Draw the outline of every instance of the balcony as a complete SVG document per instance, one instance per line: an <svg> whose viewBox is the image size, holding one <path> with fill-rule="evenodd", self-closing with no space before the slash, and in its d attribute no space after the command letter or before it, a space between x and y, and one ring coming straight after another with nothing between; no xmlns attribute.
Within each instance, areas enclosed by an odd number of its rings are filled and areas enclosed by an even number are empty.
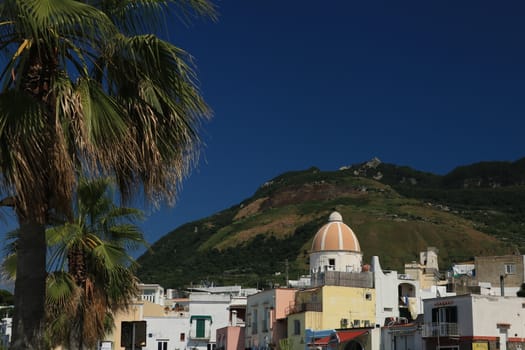
<svg viewBox="0 0 525 350"><path fill-rule="evenodd" d="M322 312L323 311L322 304L318 302L314 303L313 302L309 303L302 303L290 305L286 310L286 315L310 311L318 312Z"/></svg>
<svg viewBox="0 0 525 350"><path fill-rule="evenodd" d="M155 303L155 295L153 294L142 294L140 297L141 301L145 301L153 303Z"/></svg>
<svg viewBox="0 0 525 350"><path fill-rule="evenodd" d="M190 330L189 338L192 340L209 340L211 337L211 329L207 329L203 331L205 332L197 332L194 330Z"/></svg>
<svg viewBox="0 0 525 350"><path fill-rule="evenodd" d="M430 323L424 324L423 329L423 338L434 337L456 337L460 336L458 329L458 323L446 323L440 322L442 323Z"/></svg>
<svg viewBox="0 0 525 350"><path fill-rule="evenodd" d="M313 273L311 277L311 285L314 286L330 285L331 286L345 286L350 287L369 288L373 288L373 272L352 272L330 271L324 271L320 273Z"/></svg>

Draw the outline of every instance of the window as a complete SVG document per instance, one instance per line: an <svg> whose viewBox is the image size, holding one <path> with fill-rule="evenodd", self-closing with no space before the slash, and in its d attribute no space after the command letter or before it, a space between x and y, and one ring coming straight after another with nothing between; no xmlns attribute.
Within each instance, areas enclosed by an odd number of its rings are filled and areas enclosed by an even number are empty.
<svg viewBox="0 0 525 350"><path fill-rule="evenodd" d="M168 341L166 340L157 340L157 350L167 350L168 348Z"/></svg>
<svg viewBox="0 0 525 350"><path fill-rule="evenodd" d="M347 328L348 326L348 319L344 318L343 317L340 321L340 324L341 328Z"/></svg>
<svg viewBox="0 0 525 350"><path fill-rule="evenodd" d="M259 310L255 309L253 310L252 333L253 334L257 334L258 332L257 322L258 316L258 311Z"/></svg>
<svg viewBox="0 0 525 350"><path fill-rule="evenodd" d="M452 306L448 307L436 308L432 309L432 322L435 323L457 323L457 306Z"/></svg>
<svg viewBox="0 0 525 350"><path fill-rule="evenodd" d="M268 326L269 314L270 310L265 308L262 323L262 331L264 332L268 332Z"/></svg>
<svg viewBox="0 0 525 350"><path fill-rule="evenodd" d="M301 325L300 320L294 320L294 335L300 335L301 333Z"/></svg>
<svg viewBox="0 0 525 350"><path fill-rule="evenodd" d="M185 333L180 333L180 341L185 341Z"/></svg>
<svg viewBox="0 0 525 350"><path fill-rule="evenodd" d="M190 318L190 322L191 326L190 331L190 338L199 338L201 339L210 337L210 328L209 328L212 323L212 317L208 315L192 315Z"/></svg>
<svg viewBox="0 0 525 350"><path fill-rule="evenodd" d="M504 266L504 270L505 274L514 274L516 273L516 269L515 264L505 264Z"/></svg>
<svg viewBox="0 0 525 350"><path fill-rule="evenodd" d="M333 267L335 267L335 259L331 258L330 260L329 258L329 265Z"/></svg>
<svg viewBox="0 0 525 350"><path fill-rule="evenodd" d="M368 299L369 301L372 300L372 294L370 293L366 293L365 297L367 301Z"/></svg>
<svg viewBox="0 0 525 350"><path fill-rule="evenodd" d="M353 327L360 327L360 320L356 319L354 319L353 322Z"/></svg>

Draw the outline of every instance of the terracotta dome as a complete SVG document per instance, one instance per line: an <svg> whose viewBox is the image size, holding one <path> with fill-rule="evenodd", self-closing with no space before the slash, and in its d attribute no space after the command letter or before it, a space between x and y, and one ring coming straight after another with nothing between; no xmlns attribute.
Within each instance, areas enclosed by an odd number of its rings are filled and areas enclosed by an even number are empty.
<svg viewBox="0 0 525 350"><path fill-rule="evenodd" d="M352 230L343 221L341 214L337 212L333 212L330 216L327 224L320 228L313 240L312 247L312 252L327 251L349 251L360 252L360 247L358 239Z"/></svg>

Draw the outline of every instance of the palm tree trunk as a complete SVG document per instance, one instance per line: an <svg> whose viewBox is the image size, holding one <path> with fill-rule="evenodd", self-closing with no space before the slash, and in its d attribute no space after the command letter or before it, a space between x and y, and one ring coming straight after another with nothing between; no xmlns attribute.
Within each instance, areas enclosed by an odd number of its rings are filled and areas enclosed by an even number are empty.
<svg viewBox="0 0 525 350"><path fill-rule="evenodd" d="M33 349L37 350L44 349L43 327L45 299L46 257L45 227L34 220L29 220L20 223L20 233L17 245L17 265L14 300L15 306L13 324L12 329L13 333L12 338L11 350Z"/></svg>
<svg viewBox="0 0 525 350"><path fill-rule="evenodd" d="M45 293L46 289L46 251L45 230L48 219L49 210L54 209L50 204L55 189L52 185L53 177L53 145L52 141L53 129L52 117L54 109L50 92L52 76L57 66L56 54L34 45L31 49L28 67L22 75L22 86L25 92L48 107L45 123L48 127L48 132L44 133L42 145L47 148L46 158L42 157L37 166L39 173L34 175L35 185L35 190L39 191L31 203L18 203L16 210L20 226L17 244L17 268L15 286L15 304L11 350L44 350Z"/></svg>

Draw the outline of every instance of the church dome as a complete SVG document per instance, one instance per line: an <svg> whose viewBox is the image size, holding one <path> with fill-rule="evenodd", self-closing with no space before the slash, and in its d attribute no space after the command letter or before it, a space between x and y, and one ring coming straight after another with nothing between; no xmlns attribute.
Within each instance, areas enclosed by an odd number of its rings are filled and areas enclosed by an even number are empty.
<svg viewBox="0 0 525 350"><path fill-rule="evenodd" d="M341 214L337 212L333 212L329 217L328 223L321 227L315 236L312 245L312 252L327 251L349 251L360 252L360 247L358 239L350 227L346 225L343 221Z"/></svg>

